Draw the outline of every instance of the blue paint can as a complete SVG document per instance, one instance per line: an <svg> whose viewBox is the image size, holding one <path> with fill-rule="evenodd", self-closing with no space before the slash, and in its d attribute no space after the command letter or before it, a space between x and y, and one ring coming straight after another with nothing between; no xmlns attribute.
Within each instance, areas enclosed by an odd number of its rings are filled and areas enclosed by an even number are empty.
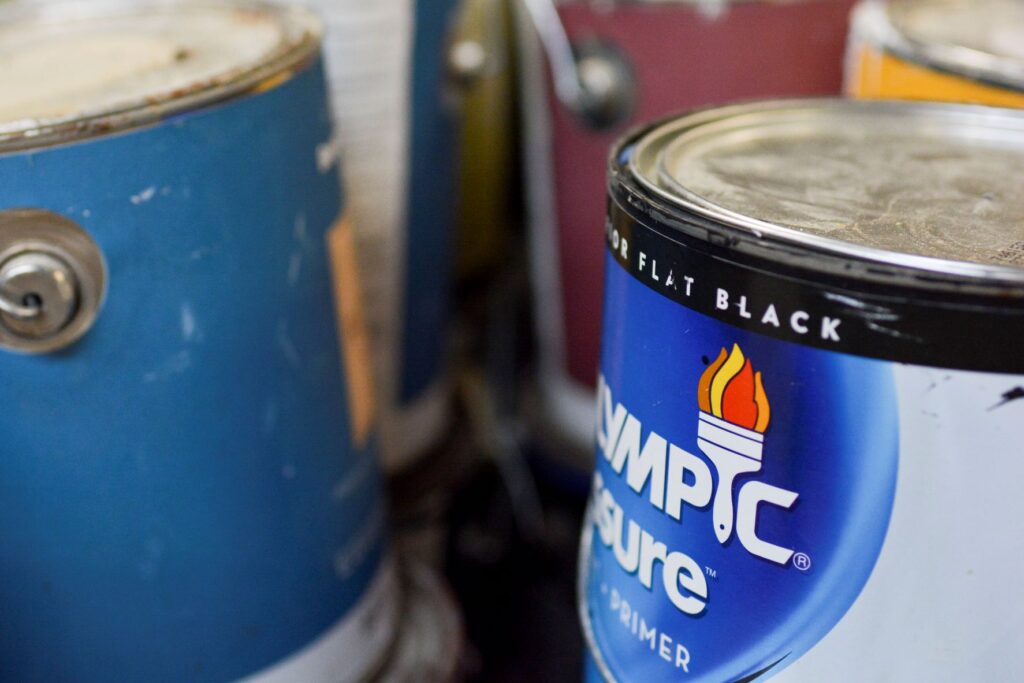
<svg viewBox="0 0 1024 683"><path fill-rule="evenodd" d="M0 110L0 365L4 444L0 472L0 679L7 681L250 681L254 683L362 680L378 668L395 633L397 602L367 394L368 377L352 254L331 145L332 123L319 53L320 23L305 11L252 4L52 6L37 13L13 12L0 30L0 88L9 94Z"/></svg>
<svg viewBox="0 0 1024 683"><path fill-rule="evenodd" d="M389 473L408 468L441 444L451 427L453 384L448 356L450 343L452 260L456 179L458 95L449 74L448 53L456 6L456 0L310 0L328 24L325 53L338 131L337 146L345 159L344 180L350 198L372 339L379 402L382 462Z"/></svg>
<svg viewBox="0 0 1024 683"><path fill-rule="evenodd" d="M738 681L1013 680L1024 667L1018 642L1019 604L1009 599L1024 552L1013 527L1024 511L1017 489L1024 470L1024 363L1015 340L1024 337L1024 213L1016 170L1024 163L1024 124L1018 111L957 105L822 99L759 102L694 112L657 123L624 137L610 157L602 358L598 384L596 468L581 550L580 612L593 657L589 681Z"/></svg>

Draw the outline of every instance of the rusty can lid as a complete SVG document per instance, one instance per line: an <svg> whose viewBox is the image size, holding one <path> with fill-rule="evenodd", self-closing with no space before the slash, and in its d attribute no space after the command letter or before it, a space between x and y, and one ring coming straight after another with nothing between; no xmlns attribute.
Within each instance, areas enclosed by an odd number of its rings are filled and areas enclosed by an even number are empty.
<svg viewBox="0 0 1024 683"><path fill-rule="evenodd" d="M301 62L318 47L321 31L319 21L308 11L247 2L216 3L187 1L152 4L113 2L66 4L5 8L0 19L0 102L0 148L38 145L131 126L246 91Z"/></svg>

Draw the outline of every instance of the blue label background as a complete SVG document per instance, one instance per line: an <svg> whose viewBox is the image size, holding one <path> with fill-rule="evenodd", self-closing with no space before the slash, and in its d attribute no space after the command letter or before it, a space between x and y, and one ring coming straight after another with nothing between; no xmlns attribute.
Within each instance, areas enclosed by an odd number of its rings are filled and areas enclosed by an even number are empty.
<svg viewBox="0 0 1024 683"><path fill-rule="evenodd" d="M622 403L642 424L644 441L651 430L697 455L697 384L705 366L702 356L712 359L735 342L762 373L773 416L765 437L762 471L738 478L734 490L754 479L801 494L790 511L763 505L757 530L759 537L810 556L813 566L806 572L768 562L748 553L733 535L724 547L714 535L710 504L701 510L684 505L681 524L650 505L648 487L635 494L599 454L597 468L624 514L673 550L681 551L716 572L717 578L708 578L709 601L704 612L695 618L678 611L665 595L658 563L651 591L644 588L636 576L625 573L595 532L584 593L597 644L611 669L621 681L665 680L736 681L780 662L771 672L778 672L821 639L842 617L864 586L881 549L892 507L897 474L898 430L895 391L889 364L798 346L734 328L673 303L632 277L609 256L606 260L605 322L602 344L602 370L616 403ZM689 675L665 661L616 620L603 589L615 589L645 620L687 647L691 655Z"/></svg>

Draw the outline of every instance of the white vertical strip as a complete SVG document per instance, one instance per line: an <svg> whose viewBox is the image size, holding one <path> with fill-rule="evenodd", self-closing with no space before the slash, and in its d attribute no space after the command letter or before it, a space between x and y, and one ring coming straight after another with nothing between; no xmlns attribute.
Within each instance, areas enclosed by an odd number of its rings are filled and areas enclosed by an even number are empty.
<svg viewBox="0 0 1024 683"><path fill-rule="evenodd" d="M565 341L558 253L558 233L551 125L545 81L546 61L534 28L526 11L519 3L515 3L520 41L520 69L522 116L525 135L522 164L526 175L524 185L527 191L527 212L529 231L530 262L535 311L543 375L565 373Z"/></svg>
<svg viewBox="0 0 1024 683"><path fill-rule="evenodd" d="M583 449L591 448L594 437L594 395L589 389L572 379L567 372L567 356L559 250L559 233L550 108L546 85L547 62L526 8L515 2L519 38L521 113L524 129L523 164L527 197L528 234L536 336L540 355L539 383L548 419L566 437Z"/></svg>

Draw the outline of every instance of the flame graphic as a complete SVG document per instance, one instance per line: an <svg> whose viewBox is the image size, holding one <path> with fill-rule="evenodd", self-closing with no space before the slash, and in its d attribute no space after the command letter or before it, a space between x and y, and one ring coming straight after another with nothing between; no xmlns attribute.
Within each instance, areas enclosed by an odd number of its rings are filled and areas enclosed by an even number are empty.
<svg viewBox="0 0 1024 683"><path fill-rule="evenodd" d="M770 407L764 387L761 372L754 372L750 360L745 358L739 346L734 344L730 353L721 348L719 356L703 373L698 384L698 402L701 411L745 428L764 433L769 425L771 414Z"/></svg>

